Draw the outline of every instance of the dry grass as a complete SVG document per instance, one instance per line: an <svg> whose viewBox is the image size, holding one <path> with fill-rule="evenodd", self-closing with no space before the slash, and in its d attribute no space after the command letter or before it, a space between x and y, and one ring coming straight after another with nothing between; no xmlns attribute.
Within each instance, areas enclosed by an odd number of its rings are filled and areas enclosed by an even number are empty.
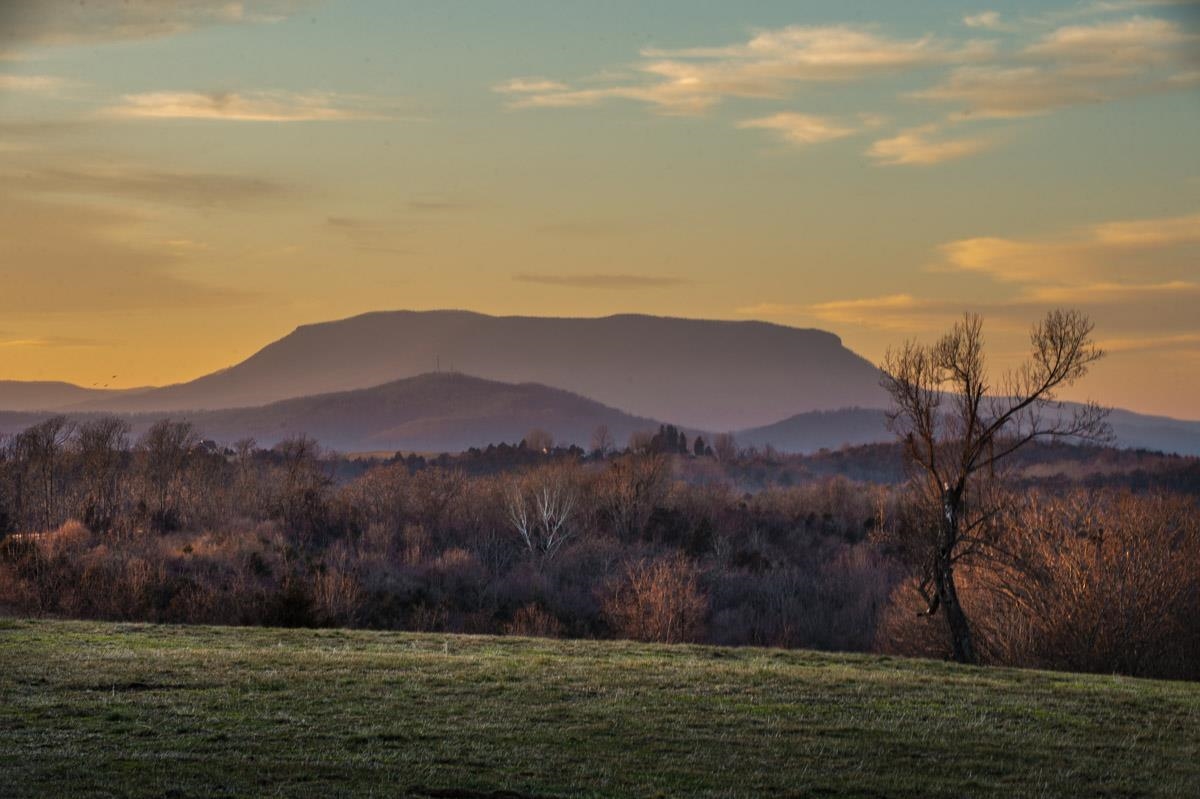
<svg viewBox="0 0 1200 799"><path fill-rule="evenodd" d="M1016 670L962 668L933 661L766 650L329 630L187 627L0 619L0 796L485 795L502 790L537 796L1200 796L1200 685Z"/></svg>

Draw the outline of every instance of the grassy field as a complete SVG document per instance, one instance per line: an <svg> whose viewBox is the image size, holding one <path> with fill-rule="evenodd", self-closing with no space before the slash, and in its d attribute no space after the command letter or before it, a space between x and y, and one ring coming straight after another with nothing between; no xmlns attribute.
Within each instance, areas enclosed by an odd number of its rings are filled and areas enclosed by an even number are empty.
<svg viewBox="0 0 1200 799"><path fill-rule="evenodd" d="M933 662L781 651L366 632L187 627L0 619L0 796L216 795L591 796L1200 796L1200 685L997 669L971 669Z"/></svg>

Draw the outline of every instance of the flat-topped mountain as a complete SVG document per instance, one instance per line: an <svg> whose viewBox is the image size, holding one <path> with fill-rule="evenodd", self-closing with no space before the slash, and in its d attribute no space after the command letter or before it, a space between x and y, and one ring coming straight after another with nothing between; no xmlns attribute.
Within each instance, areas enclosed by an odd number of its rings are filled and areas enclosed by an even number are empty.
<svg viewBox="0 0 1200 799"><path fill-rule="evenodd" d="M832 333L753 321L717 321L630 315L589 318L498 317L463 311L397 311L373 313L332 322L303 326L236 365L183 384L84 403L79 409L129 411L175 411L253 406L288 398L369 387L441 369L512 383L534 382L571 391L636 415L665 419L699 429L729 430L771 423L799 412L855 406L883 407L877 367L848 349Z"/></svg>

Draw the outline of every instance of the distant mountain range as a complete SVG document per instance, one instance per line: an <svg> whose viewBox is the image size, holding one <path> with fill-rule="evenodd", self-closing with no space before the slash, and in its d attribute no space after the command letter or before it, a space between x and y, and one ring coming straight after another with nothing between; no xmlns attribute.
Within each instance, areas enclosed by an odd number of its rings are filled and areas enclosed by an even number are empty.
<svg viewBox="0 0 1200 799"><path fill-rule="evenodd" d="M65 382L55 381L24 381L0 380L0 409L11 411L33 411L56 410L72 408L91 402L117 401L147 390L143 388L118 390L86 388Z"/></svg>
<svg viewBox="0 0 1200 799"><path fill-rule="evenodd" d="M810 453L822 448L836 449L844 445L859 445L891 440L891 435L887 430L884 410L852 408L832 411L818 411L798 414L773 424L738 432L737 438L739 445L763 448L769 445L782 452L793 453ZM1108 419L1119 447L1152 450L1185 455L1200 456L1200 422L1177 420L1172 418L1143 415L1121 410L1113 410Z"/></svg>
<svg viewBox="0 0 1200 799"><path fill-rule="evenodd" d="M635 417L569 392L532 383L508 384L457 374L435 372L374 387L293 399L250 408L171 414L192 421L205 436L226 443L249 435L265 446L304 432L325 446L343 451L459 451L489 443L518 442L535 428L550 432L557 442L587 447L597 426L606 425L615 441L626 442L634 431L657 428L656 421Z"/></svg>
<svg viewBox="0 0 1200 799"><path fill-rule="evenodd" d="M236 365L186 383L125 395L95 398L77 406L78 410L171 411L254 406L289 398L369 387L441 369L509 383L534 382L570 391L636 415L664 419L698 429L729 430L770 423L797 412L853 406L883 407L877 367L843 346L832 333L757 322L708 321L633 315L587 318L498 317L459 311L370 313L334 322L303 326Z"/></svg>
<svg viewBox="0 0 1200 799"><path fill-rule="evenodd" d="M544 428L560 441L587 445L596 426L606 424L616 444L624 445L633 431L656 429L662 419L694 432L734 430L741 445L800 452L887 440L882 410L886 403L877 368L843 346L834 334L756 322L726 322L627 315L590 319L496 317L460 311L398 312L371 314L297 329L239 364L189 382L161 388L108 391L60 383L0 382L0 432L14 432L51 413L119 413L132 421L136 433L164 415L192 420L206 437L227 443L250 435L266 446L302 431L342 451L391 450L454 451L500 441L518 442L532 428ZM1115 411L1111 418L1119 445L1200 455L1200 423Z"/></svg>
<svg viewBox="0 0 1200 799"><path fill-rule="evenodd" d="M624 445L635 431L655 430L659 422L633 416L569 392L532 383L508 384L458 374L432 373L368 388L285 400L260 406L208 411L149 412L120 415L130 422L135 438L161 418L191 421L202 436L227 444L250 436L263 446L271 446L289 437L307 433L323 446L345 452L380 451L459 451L492 443L517 443L535 428L550 432L558 443L588 446L597 427L606 425L614 441ZM48 412L0 412L0 433L15 433L53 414ZM81 421L97 413L74 411L66 414Z"/></svg>

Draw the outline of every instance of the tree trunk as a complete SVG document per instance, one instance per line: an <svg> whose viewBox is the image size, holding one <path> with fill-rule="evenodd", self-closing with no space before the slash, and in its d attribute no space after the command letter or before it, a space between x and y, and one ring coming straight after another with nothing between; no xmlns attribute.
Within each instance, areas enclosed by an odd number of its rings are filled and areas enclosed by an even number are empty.
<svg viewBox="0 0 1200 799"><path fill-rule="evenodd" d="M959 533L959 514L961 502L961 490L948 489L943 492L943 514L936 567L935 582L938 598L946 619L954 660L959 663L976 664L977 660L970 625L959 601L953 575L953 553Z"/></svg>

